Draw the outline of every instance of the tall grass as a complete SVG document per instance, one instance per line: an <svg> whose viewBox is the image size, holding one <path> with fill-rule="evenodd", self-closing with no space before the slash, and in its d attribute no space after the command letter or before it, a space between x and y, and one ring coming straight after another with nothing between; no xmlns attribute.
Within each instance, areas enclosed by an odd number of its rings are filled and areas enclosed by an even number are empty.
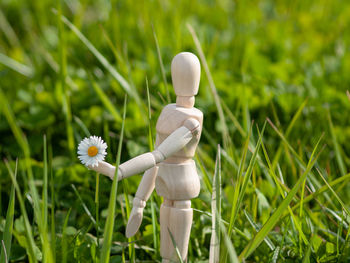
<svg viewBox="0 0 350 263"><path fill-rule="evenodd" d="M7 210L6 217L5 225L3 235L1 240L2 244L1 245L0 262L3 263L9 262L8 261L11 255L11 246L12 242L13 226L14 219L15 205L15 191L14 184L11 188L10 197ZM16 167L14 174L14 178L16 179L17 173L17 164Z"/></svg>
<svg viewBox="0 0 350 263"><path fill-rule="evenodd" d="M30 192L33 203L34 214L38 225L40 237L43 248L43 261L46 262L54 262L54 261L48 235L47 228L45 227L47 224L43 222L45 219L46 214L41 212L40 203L38 194L37 189L34 183L34 178L31 164L30 155L30 148L27 140L17 123L10 106L7 102L5 95L0 88L0 98L4 103L2 107L2 110L7 120L10 125L14 135L18 143L21 147L24 154L24 165L26 172L27 179ZM15 186L21 209L21 213L23 214L25 221L26 236L27 240L28 247L27 247L30 257L30 262L36 262L36 258L34 254L35 246L33 238L31 233L31 229L26 212L20 189L12 172L9 166L7 165L9 172L11 176L12 182Z"/></svg>
<svg viewBox="0 0 350 263"><path fill-rule="evenodd" d="M221 191L221 156L220 147L218 144L218 149L215 170L213 180L211 207L212 219L212 228L210 244L209 259L209 263L218 263L220 258L220 243L221 237L220 233L221 233L220 229L221 213L221 200L222 196Z"/></svg>
<svg viewBox="0 0 350 263"><path fill-rule="evenodd" d="M7 162L5 162L6 165L8 170L11 177L11 179L16 190L22 216L23 216L24 222L26 241L26 248L25 246L28 256L29 262L33 263L38 262L38 260L37 247L35 244L34 239L32 233L32 228L30 223L28 217L24 202L21 191L14 175L11 168Z"/></svg>
<svg viewBox="0 0 350 263"><path fill-rule="evenodd" d="M123 115L123 119L121 131L120 138L118 146L118 150L116 159L116 163L115 167L116 167L110 194L108 209L108 215L107 220L105 226L103 244L101 252L100 261L101 263L105 263L109 262L110 258L110 252L114 228L115 212L116 200L117 196L118 176L118 168L120 161L124 131L124 125L126 114L126 108L127 98L125 95Z"/></svg>
<svg viewBox="0 0 350 263"><path fill-rule="evenodd" d="M350 93L345 88L350 84L347 46L350 41L348 30L350 23L347 1L299 1L288 3L263 0L254 3L241 1L229 2L149 1L136 4L129 1L92 2L88 1L18 1L0 2L0 110L0 154L8 159L0 165L0 210L1 262L27 261L32 262L160 262L158 210L162 199L153 193L145 209L143 222L134 239L125 239L125 224L131 208L129 200L136 190L140 178L131 178L118 187L117 173L111 185L110 179L88 172L75 158L75 142L91 134L102 135L108 144L108 159L118 163L154 148L155 121L162 108L173 96L170 83L170 63L173 56L180 51L191 51L198 55L203 69L199 94L196 98L196 106L204 112L204 125L201 140L195 158L202 187L200 196L192 201L194 216L187 262L348 262L350 253L349 202L349 145L348 117ZM121 110L124 92L130 99ZM321 149L321 143L328 145Z"/></svg>
<svg viewBox="0 0 350 263"><path fill-rule="evenodd" d="M68 147L71 157L75 157L75 145L72 124L72 115L70 97L69 95L70 91L66 84L67 74L67 59L66 34L61 19L60 19L62 11L61 4L61 0L58 0L58 16L57 21L59 32L59 65L60 87L60 92L62 95L61 99L62 101L62 108L65 118Z"/></svg>

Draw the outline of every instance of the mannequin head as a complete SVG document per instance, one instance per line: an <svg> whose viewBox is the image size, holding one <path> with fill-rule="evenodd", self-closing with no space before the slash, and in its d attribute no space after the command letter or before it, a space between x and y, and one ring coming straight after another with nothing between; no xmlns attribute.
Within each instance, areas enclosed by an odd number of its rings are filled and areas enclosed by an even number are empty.
<svg viewBox="0 0 350 263"><path fill-rule="evenodd" d="M193 54L189 52L183 52L178 54L173 58L171 66L172 81L175 92L177 99L176 103L178 106L190 108L193 107L195 101L194 97L198 92L200 77L200 63L197 57Z"/></svg>

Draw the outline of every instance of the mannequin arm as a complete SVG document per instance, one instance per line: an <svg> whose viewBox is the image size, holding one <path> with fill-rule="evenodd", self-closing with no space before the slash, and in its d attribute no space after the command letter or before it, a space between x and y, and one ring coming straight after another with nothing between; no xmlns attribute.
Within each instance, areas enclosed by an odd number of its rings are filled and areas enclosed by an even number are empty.
<svg viewBox="0 0 350 263"><path fill-rule="evenodd" d="M126 229L126 237L130 237L134 235L138 230L141 224L143 215L143 211L146 205L146 203L149 198L155 187L155 182L158 170L157 166L147 170L144 174L140 183L133 202L133 206L128 222Z"/></svg>
<svg viewBox="0 0 350 263"><path fill-rule="evenodd" d="M88 166L88 168L106 176L113 180L113 178L115 174L115 166L112 165L104 161L102 161L98 163L98 166L92 167L93 166Z"/></svg>
<svg viewBox="0 0 350 263"><path fill-rule="evenodd" d="M147 170L142 177L141 181L139 185L136 193L135 196L136 197L145 202L147 202L155 187L155 182L158 171L158 167L156 166L149 169Z"/></svg>
<svg viewBox="0 0 350 263"><path fill-rule="evenodd" d="M155 185L155 182L158 170L158 166L156 166L146 171L140 183L133 202L133 206L128 222L126 229L126 237L130 237L136 234L141 224L143 215L143 211L146 205L146 203L154 189ZM160 153L163 160L169 157L175 153L187 144L192 138L192 137L197 135L200 127L199 122L193 119L190 119L184 122L184 126L181 127L175 131L164 140L156 149L153 153L157 153L156 150Z"/></svg>
<svg viewBox="0 0 350 263"><path fill-rule="evenodd" d="M181 127L177 129L172 133L152 152L145 153L131 159L123 164L119 165L118 170L118 181L123 179L142 172L149 169L153 167L158 163L163 161L181 149L189 143L193 137L197 135L200 126L198 121L194 119L187 119ZM113 179L115 172L115 167L105 162L100 162L97 167L93 167L89 166L89 168L107 176Z"/></svg>

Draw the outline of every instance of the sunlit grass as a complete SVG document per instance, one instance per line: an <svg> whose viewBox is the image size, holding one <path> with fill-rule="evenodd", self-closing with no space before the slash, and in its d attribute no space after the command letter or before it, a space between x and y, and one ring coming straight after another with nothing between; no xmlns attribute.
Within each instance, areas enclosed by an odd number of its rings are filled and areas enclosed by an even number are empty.
<svg viewBox="0 0 350 263"><path fill-rule="evenodd" d="M0 262L160 262L159 247L159 207L163 199L153 193L144 211L144 219L139 231L132 239L127 239L124 234L132 203L140 178L136 176L120 184L86 169L76 158L76 143L89 134L101 135L108 145L107 161L117 165L137 155L154 149L156 120L163 106L176 98L171 87L170 63L173 56L180 51L191 51L199 57L202 67L201 85L195 106L204 112L204 125L201 139L195 158L201 182L201 195L193 200L194 218L191 234L188 262L343 262L350 261L349 169L349 125L350 95L349 60L350 27L349 4L344 1L297 1L292 3L263 0L255 2L230 1L206 2L180 1L176 2L152 1L136 4L131 1L90 2L86 1L18 1L0 2L0 152L4 160L0 165ZM123 101L125 93L130 99Z"/></svg>

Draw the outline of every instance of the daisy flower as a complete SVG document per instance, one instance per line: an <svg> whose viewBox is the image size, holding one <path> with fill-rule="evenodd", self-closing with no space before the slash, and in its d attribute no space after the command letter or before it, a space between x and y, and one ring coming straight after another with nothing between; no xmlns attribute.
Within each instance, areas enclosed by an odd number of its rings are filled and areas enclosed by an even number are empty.
<svg viewBox="0 0 350 263"><path fill-rule="evenodd" d="M94 136L90 136L89 138L85 138L79 143L78 150L78 158L80 159L81 163L85 165L86 166L98 166L98 163L104 160L106 154L107 144L100 138L102 137Z"/></svg>

